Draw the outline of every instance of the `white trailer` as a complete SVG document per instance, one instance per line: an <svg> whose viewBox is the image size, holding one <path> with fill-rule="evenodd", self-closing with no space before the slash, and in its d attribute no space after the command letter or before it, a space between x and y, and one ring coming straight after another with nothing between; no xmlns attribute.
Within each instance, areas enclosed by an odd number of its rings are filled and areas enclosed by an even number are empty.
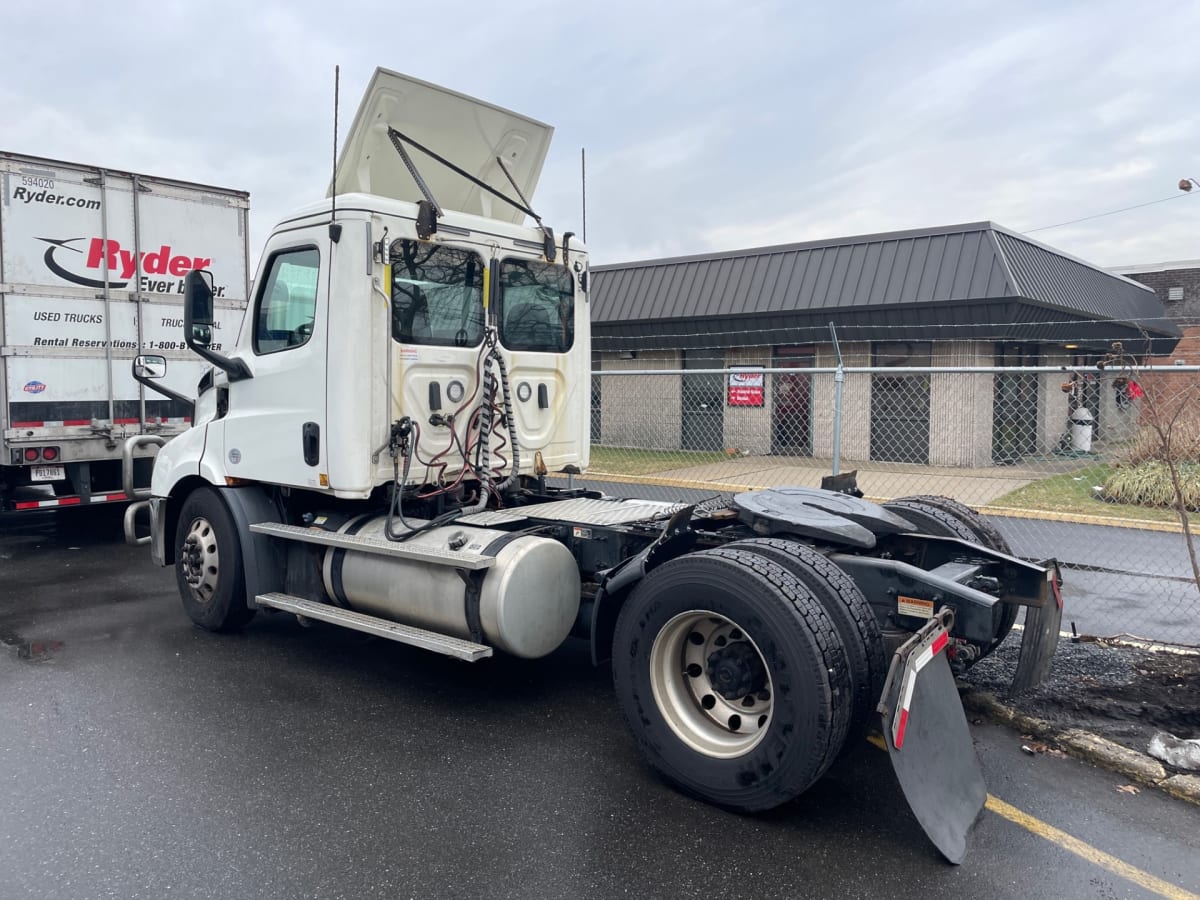
<svg viewBox="0 0 1200 900"><path fill-rule="evenodd" d="M239 340L218 350L214 303L220 279L198 270L186 274L183 341L216 369L200 386L194 427L160 448L148 497L126 513L126 538L149 543L156 563L173 566L184 609L195 624L217 632L244 628L256 615L286 612L476 663L500 652L528 658L545 657L573 635L589 642L596 662L611 661L618 700L634 739L652 766L691 795L746 813L798 798L868 727L881 727L896 771L917 818L948 859L959 861L986 793L948 661L962 669L994 648L1027 606L1020 678L1031 683L1045 673L1062 618L1054 567L1016 559L983 519L946 497L912 497L881 506L863 501L849 478L822 490L785 487L697 504L624 500L550 481L554 473L576 474L589 463L589 293L587 252L569 231L557 237L529 207L551 133L540 121L379 69L354 123L328 196L281 221L268 240ZM134 376L148 386L174 368L160 353L137 359ZM143 507L150 512L150 536L138 537L134 518ZM130 452L154 436L130 438Z"/></svg>
<svg viewBox="0 0 1200 900"><path fill-rule="evenodd" d="M126 437L153 433L168 438L191 427L192 404L147 393L130 375L130 360L143 351L173 359L168 384L190 398L208 365L187 350L181 334L183 279L194 268L212 271L216 286L214 344L233 345L248 295L248 193L6 152L0 157L0 509L23 510L122 501L121 450ZM151 461L147 449L139 451L134 465L140 484L148 484Z"/></svg>

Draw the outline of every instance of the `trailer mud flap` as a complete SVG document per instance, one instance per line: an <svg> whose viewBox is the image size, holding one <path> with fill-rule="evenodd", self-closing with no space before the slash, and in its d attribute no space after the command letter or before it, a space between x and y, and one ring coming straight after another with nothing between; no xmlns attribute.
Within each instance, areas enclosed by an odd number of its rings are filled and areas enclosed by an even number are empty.
<svg viewBox="0 0 1200 900"><path fill-rule="evenodd" d="M945 608L895 652L878 709L883 718L883 729L890 759L906 799L925 833L948 861L957 865L965 856L967 838L986 800L986 787L945 651L954 614Z"/></svg>
<svg viewBox="0 0 1200 900"><path fill-rule="evenodd" d="M1018 662L1010 690L1014 696L1039 684L1049 672L1058 644L1063 612L1061 589L1061 577L1056 560L1047 560L1038 564L1047 567L1048 598L1044 595L1043 605L1027 607Z"/></svg>

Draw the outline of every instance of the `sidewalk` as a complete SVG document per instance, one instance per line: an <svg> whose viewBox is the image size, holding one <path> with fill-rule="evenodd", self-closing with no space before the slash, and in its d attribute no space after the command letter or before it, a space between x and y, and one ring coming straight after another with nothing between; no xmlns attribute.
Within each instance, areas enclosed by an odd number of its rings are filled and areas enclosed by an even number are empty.
<svg viewBox="0 0 1200 900"><path fill-rule="evenodd" d="M886 498L933 492L932 486L936 484L936 491L971 505L983 505L1050 473L1013 467L965 468L935 467L898 463L844 464L843 472L858 468L858 485L868 497ZM833 461L804 457L758 456L735 458L726 461L666 470L649 477L659 480L733 484L751 488L786 486L820 486L821 479L833 471Z"/></svg>
<svg viewBox="0 0 1200 900"><path fill-rule="evenodd" d="M1032 483L1056 475L1068 474L1080 468L1079 459L1039 459L1037 464L970 468L882 462L844 462L842 472L858 470L857 484L867 498L879 502L899 497L927 494L950 496L988 515L1081 524L1111 526L1181 534L1179 523L1128 518L1104 514L1111 509L1098 501L1095 514L990 505L994 500ZM590 466L584 477L596 480L681 488L733 492L785 486L819 487L822 479L833 471L833 460L808 457L748 456L633 475L607 470L614 467Z"/></svg>

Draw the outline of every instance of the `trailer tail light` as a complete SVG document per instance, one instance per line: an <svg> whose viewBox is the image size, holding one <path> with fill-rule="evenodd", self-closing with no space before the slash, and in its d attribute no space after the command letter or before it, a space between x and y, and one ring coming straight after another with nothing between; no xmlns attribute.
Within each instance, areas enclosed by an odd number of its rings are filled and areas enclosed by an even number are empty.
<svg viewBox="0 0 1200 900"><path fill-rule="evenodd" d="M46 447L27 447L22 450L14 448L12 452L12 462L15 465L23 463L35 463L40 461L49 462L57 462L60 458L60 448L56 446Z"/></svg>

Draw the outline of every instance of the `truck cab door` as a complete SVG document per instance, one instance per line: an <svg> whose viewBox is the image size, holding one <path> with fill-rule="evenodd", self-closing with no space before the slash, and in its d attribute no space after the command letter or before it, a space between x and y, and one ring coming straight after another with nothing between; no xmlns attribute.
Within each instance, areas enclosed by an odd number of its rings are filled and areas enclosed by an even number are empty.
<svg viewBox="0 0 1200 900"><path fill-rule="evenodd" d="M315 241L292 237L268 247L267 257L258 280L240 344L254 377L230 383L228 411L224 421L224 469L231 476L269 483L316 488L323 486L321 475L328 471L325 465L327 281L321 270L328 262Z"/></svg>

